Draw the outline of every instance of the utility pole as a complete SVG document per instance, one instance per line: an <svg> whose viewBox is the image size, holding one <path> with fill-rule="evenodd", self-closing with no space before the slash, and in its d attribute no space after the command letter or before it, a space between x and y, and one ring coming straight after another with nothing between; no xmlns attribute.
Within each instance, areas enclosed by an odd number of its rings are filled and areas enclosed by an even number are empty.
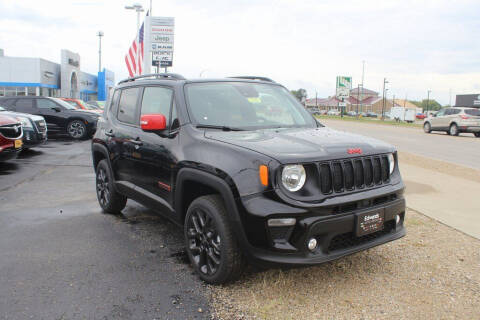
<svg viewBox="0 0 480 320"><path fill-rule="evenodd" d="M428 90L427 93L427 100L426 113L428 116L429 106L429 97L431 90Z"/></svg>
<svg viewBox="0 0 480 320"><path fill-rule="evenodd" d="M452 104L452 100L451 102L452 98L452 90L450 87L449 92L449 105L451 108Z"/></svg>
<svg viewBox="0 0 480 320"><path fill-rule="evenodd" d="M387 78L384 78L383 87L383 93L382 110L382 121L384 120L385 104L386 100L385 102L386 96L386 91L385 87L386 83L390 83L385 79Z"/></svg>
<svg viewBox="0 0 480 320"><path fill-rule="evenodd" d="M101 39L104 35L103 31L98 31L97 35L99 38L99 63L98 72L101 72Z"/></svg>
<svg viewBox="0 0 480 320"><path fill-rule="evenodd" d="M356 118L360 117L359 116L359 101L360 103L359 99L360 85L361 84L358 84L357 93L357 103L356 114Z"/></svg>
<svg viewBox="0 0 480 320"><path fill-rule="evenodd" d="M315 100L316 110L315 109L316 113L318 110L318 93L316 90Z"/></svg>
<svg viewBox="0 0 480 320"><path fill-rule="evenodd" d="M361 104L360 111L363 112L363 96L364 80L365 63L365 60L363 60L362 63L362 74L361 93L360 98Z"/></svg>

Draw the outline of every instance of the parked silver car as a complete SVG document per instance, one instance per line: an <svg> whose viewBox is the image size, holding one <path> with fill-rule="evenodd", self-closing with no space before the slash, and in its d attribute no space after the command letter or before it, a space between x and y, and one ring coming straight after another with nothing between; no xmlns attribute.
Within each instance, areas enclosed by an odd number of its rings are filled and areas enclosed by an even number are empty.
<svg viewBox="0 0 480 320"><path fill-rule="evenodd" d="M460 107L450 107L448 108L443 108L434 115L430 116L424 120L424 132L429 133L432 131L444 131L453 136L456 136L463 132L473 133L476 137L480 137L480 109Z"/></svg>

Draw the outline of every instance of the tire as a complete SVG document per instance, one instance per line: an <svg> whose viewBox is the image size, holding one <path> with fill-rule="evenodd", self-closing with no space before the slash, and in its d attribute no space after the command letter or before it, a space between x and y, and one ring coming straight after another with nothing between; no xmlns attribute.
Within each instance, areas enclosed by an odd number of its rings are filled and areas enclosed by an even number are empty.
<svg viewBox="0 0 480 320"><path fill-rule="evenodd" d="M432 129L431 131L431 124L429 122L425 122L423 128L424 128L424 132L427 133L431 133Z"/></svg>
<svg viewBox="0 0 480 320"><path fill-rule="evenodd" d="M449 134L452 136L458 136L459 134L458 126L454 123L452 125L451 123L449 130Z"/></svg>
<svg viewBox="0 0 480 320"><path fill-rule="evenodd" d="M85 123L80 120L73 120L67 124L67 134L72 138L76 140L81 140L86 138L87 134L87 128L85 124Z"/></svg>
<svg viewBox="0 0 480 320"><path fill-rule="evenodd" d="M227 212L222 199L219 195L207 195L195 199L188 208L184 225L184 234L187 254L195 270L201 279L210 284L220 284L235 281L240 277L245 267L245 260L239 248L227 216Z"/></svg>
<svg viewBox="0 0 480 320"><path fill-rule="evenodd" d="M96 192L98 201L100 205L104 212L113 214L117 214L121 212L126 206L127 198L115 191L111 172L106 159L99 161L96 170Z"/></svg>
<svg viewBox="0 0 480 320"><path fill-rule="evenodd" d="M474 134L475 137L480 138L480 132L477 132L475 133Z"/></svg>

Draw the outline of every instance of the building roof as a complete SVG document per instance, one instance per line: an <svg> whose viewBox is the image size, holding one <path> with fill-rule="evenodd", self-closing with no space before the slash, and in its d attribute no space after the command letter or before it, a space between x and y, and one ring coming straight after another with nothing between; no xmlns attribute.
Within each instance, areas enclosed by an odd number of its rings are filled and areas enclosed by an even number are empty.
<svg viewBox="0 0 480 320"><path fill-rule="evenodd" d="M416 109L417 107L416 105L407 100L403 99L395 99L395 106L404 107L410 109ZM392 102L393 104L393 101Z"/></svg>
<svg viewBox="0 0 480 320"><path fill-rule="evenodd" d="M351 104L355 104L355 105L359 104L366 105L371 105L382 99L382 97L374 96L370 96L360 101L356 99L356 96L350 96L349 99L348 99Z"/></svg>

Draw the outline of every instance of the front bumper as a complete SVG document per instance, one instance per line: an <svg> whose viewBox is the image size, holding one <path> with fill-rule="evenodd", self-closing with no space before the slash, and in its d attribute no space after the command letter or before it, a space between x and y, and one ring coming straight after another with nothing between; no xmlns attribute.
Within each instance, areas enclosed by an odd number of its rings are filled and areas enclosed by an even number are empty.
<svg viewBox="0 0 480 320"><path fill-rule="evenodd" d="M262 265L308 265L317 264L337 259L344 256L383 244L405 236L406 230L403 223L405 216L405 200L403 196L403 183L401 188L380 197L367 198L360 200L364 203L368 202L371 204L362 208L353 209L347 206L343 212L328 212L333 208L309 209L299 214L294 213L296 208L292 208L292 212L286 213L269 215L262 218L257 218L257 223L262 220L265 222L265 239L268 245L256 246L251 243L244 247L247 256L255 263ZM368 211L376 212L383 211L384 215L384 229L376 232L359 237L355 236L356 223L355 216ZM296 225L289 227L267 227L266 220L280 217L296 217ZM308 240L314 237L317 241L317 248L311 252L307 246ZM381 198L386 200L380 204L375 201ZM397 223L395 218L398 214L401 220Z"/></svg>
<svg viewBox="0 0 480 320"><path fill-rule="evenodd" d="M24 134L23 139L24 148L31 148L42 144L46 142L47 140L47 133L45 132L40 132L33 130L24 130Z"/></svg>

